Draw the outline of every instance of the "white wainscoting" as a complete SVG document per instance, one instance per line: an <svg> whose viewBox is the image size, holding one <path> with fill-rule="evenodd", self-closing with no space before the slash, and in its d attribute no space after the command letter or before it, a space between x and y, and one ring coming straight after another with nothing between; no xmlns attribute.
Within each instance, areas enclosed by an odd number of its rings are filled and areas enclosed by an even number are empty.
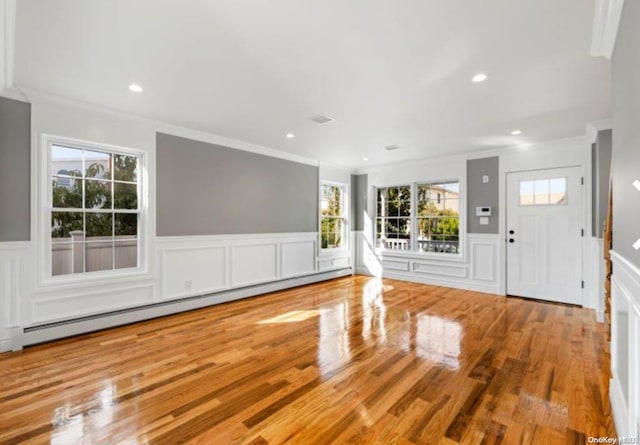
<svg viewBox="0 0 640 445"><path fill-rule="evenodd" d="M640 432L640 270L619 254L612 251L613 270L612 281L612 302L611 307L612 321L611 355L612 377L610 384L610 397L618 436L637 437Z"/></svg>
<svg viewBox="0 0 640 445"><path fill-rule="evenodd" d="M210 293L256 285L350 267L350 251L344 251L342 256L318 254L318 234L314 232L300 233L176 237L156 237L158 262L161 268L159 278L160 300L170 300L202 295Z"/></svg>
<svg viewBox="0 0 640 445"><path fill-rule="evenodd" d="M25 288L29 267L28 261L30 249L30 242L4 242L0 244L0 352L9 351L12 346L12 330L20 325L22 309L22 298Z"/></svg>
<svg viewBox="0 0 640 445"><path fill-rule="evenodd" d="M500 290L500 275L498 270L499 234L470 234L466 236L465 248L461 256L454 256L450 257L418 254L414 252L381 251L374 248L368 232L356 232L356 240L355 257L356 271L360 273L422 283L477 291L498 294Z"/></svg>

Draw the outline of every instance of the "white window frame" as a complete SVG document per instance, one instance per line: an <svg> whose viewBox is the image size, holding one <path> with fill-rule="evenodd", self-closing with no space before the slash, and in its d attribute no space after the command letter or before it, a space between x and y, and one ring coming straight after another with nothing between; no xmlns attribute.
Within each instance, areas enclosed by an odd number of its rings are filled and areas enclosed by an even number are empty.
<svg viewBox="0 0 640 445"><path fill-rule="evenodd" d="M92 283L112 282L132 279L135 280L149 275L149 253L148 249L150 237L148 219L148 165L147 153L142 150L52 135L43 134L37 152L37 166L36 171L37 181L36 196L37 226L35 239L37 264L36 263L37 286L42 287ZM53 176L51 155L54 144L79 149L94 150L116 154L138 157L138 204L139 210L137 243L138 259L138 266L134 268L118 269L59 275L52 275L51 229L52 195L51 180Z"/></svg>
<svg viewBox="0 0 640 445"><path fill-rule="evenodd" d="M375 216L372 226L373 236L372 240L375 246L375 252L387 256L402 256L407 257L430 258L457 262L465 260L466 248L465 250L466 236L466 201L465 184L462 178L449 177L444 179L436 179L413 181L404 181L396 183L384 184L375 185L375 189L372 212ZM450 183L457 182L460 190L459 201L459 244L458 253L428 252L420 252L417 248L418 244L417 239L417 222L418 218L416 213L417 205L417 189L418 185L445 183ZM378 235L377 230L377 220L378 216L377 201L378 189L384 188L408 186L411 188L411 213L410 217L411 223L411 249L406 251L402 250L393 250L377 246Z"/></svg>
<svg viewBox="0 0 640 445"><path fill-rule="evenodd" d="M349 218L350 214L349 209L349 185L344 183L331 181L321 180L319 191L318 236L318 243L320 254L331 254L333 253L349 251L350 247L350 228L350 222ZM344 220L343 229L344 233L342 239L343 239L343 243L341 247L329 248L322 248L322 207L323 187L325 186L331 186L340 188L342 192L341 194L342 200L341 207L342 219Z"/></svg>

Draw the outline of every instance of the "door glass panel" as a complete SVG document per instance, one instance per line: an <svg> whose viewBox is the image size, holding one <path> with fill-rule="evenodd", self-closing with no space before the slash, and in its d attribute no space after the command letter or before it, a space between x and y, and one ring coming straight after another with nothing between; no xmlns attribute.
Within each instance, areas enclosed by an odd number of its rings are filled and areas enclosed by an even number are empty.
<svg viewBox="0 0 640 445"><path fill-rule="evenodd" d="M566 178L555 178L550 180L550 204L555 205L559 205L566 204L566 194L567 184Z"/></svg>
<svg viewBox="0 0 640 445"><path fill-rule="evenodd" d="M534 205L534 181L520 181L520 206L527 206Z"/></svg>
<svg viewBox="0 0 640 445"><path fill-rule="evenodd" d="M543 179L541 180L536 180L534 183L534 205L549 205L549 179Z"/></svg>

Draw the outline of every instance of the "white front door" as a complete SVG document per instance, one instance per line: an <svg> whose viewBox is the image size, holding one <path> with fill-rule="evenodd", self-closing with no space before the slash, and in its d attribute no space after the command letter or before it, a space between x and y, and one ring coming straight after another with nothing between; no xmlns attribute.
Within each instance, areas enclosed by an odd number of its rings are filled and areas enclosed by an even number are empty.
<svg viewBox="0 0 640 445"><path fill-rule="evenodd" d="M564 168L511 173L507 175L507 225L506 229L507 249L507 294L512 295L582 305L582 221L583 197L581 171L580 167Z"/></svg>

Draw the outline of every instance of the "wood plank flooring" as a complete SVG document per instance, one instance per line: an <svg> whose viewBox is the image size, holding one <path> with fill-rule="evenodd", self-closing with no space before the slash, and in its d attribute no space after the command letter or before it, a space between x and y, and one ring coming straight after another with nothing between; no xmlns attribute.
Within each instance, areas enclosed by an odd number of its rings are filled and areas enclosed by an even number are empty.
<svg viewBox="0 0 640 445"><path fill-rule="evenodd" d="M28 348L22 352L0 354L0 444L281 444L556 444L585 444L589 436L615 436L608 398L609 361L604 326L595 322L592 312L580 308L368 277L357 275Z"/></svg>

